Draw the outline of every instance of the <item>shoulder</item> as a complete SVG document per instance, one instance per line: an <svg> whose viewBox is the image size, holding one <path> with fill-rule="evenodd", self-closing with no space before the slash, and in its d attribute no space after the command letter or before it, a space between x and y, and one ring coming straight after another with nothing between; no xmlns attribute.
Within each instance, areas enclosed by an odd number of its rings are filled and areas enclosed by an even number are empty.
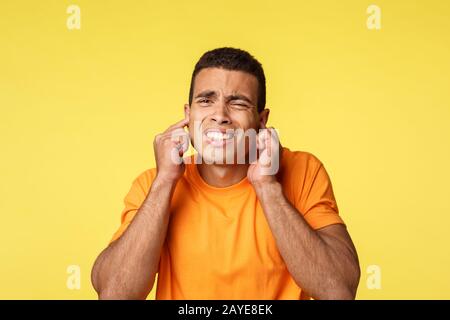
<svg viewBox="0 0 450 320"><path fill-rule="evenodd" d="M156 176L156 168L150 168L141 172L133 181L133 185L140 188L144 191L147 191L150 187L152 183Z"/></svg>
<svg viewBox="0 0 450 320"><path fill-rule="evenodd" d="M282 158L282 165L283 169L291 172L294 171L299 171L305 173L313 173L318 171L323 165L319 158L310 152L295 150L290 150L289 148L283 147Z"/></svg>

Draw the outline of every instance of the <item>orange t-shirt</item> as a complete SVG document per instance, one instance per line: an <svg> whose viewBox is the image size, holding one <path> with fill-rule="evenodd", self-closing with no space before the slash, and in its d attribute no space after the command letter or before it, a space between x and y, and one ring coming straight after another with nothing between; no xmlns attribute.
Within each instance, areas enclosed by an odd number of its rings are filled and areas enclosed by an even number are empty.
<svg viewBox="0 0 450 320"><path fill-rule="evenodd" d="M232 186L221 188L210 186L201 178L195 163L191 160L175 189L170 208L170 221L160 260L157 282L156 299L308 299L308 295L299 288L291 276L277 248L276 243L255 192L247 178ZM342 224L329 177L322 163L310 153L298 151L294 152L283 148L279 180L283 187L283 193L314 230L333 224ZM119 238L127 228L144 200L156 175L156 169L149 169L136 178L124 200L125 206L121 218L122 224L110 242Z"/></svg>

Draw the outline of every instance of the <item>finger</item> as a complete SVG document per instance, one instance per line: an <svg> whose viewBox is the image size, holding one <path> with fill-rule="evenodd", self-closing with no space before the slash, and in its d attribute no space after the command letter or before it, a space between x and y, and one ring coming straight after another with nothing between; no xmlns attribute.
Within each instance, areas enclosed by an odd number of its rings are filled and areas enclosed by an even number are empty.
<svg viewBox="0 0 450 320"><path fill-rule="evenodd" d="M188 151L189 147L189 142L187 141L185 141L180 144L179 153L181 158L184 154L184 153Z"/></svg>
<svg viewBox="0 0 450 320"><path fill-rule="evenodd" d="M261 130L257 137L257 148L260 150L262 150L266 148L267 132L268 134L267 129L262 129L264 130Z"/></svg>
<svg viewBox="0 0 450 320"><path fill-rule="evenodd" d="M281 149L282 149L277 131L276 132L275 128L271 127L269 130L271 131L271 149L274 154L278 153L281 154Z"/></svg>
<svg viewBox="0 0 450 320"><path fill-rule="evenodd" d="M259 159L259 163L263 166L270 166L272 161L272 157L277 155L279 153L275 149L278 145L278 137L276 132L274 128L270 127L263 130L258 137L258 141L259 145L258 147L260 155Z"/></svg>
<svg viewBox="0 0 450 320"><path fill-rule="evenodd" d="M166 133L163 133L160 138L161 141L165 140L169 140L175 142L180 141L181 137L188 134L185 130L181 128L178 128Z"/></svg>
<svg viewBox="0 0 450 320"><path fill-rule="evenodd" d="M260 131L256 137L256 142L257 156L257 160L261 157L264 152L265 146L265 131L267 130L263 129L265 130L260 130Z"/></svg>
<svg viewBox="0 0 450 320"><path fill-rule="evenodd" d="M171 158L174 164L181 164L183 161L183 157L184 153L188 150L189 146L189 136L186 132L186 135L182 136L179 136L183 138L182 139L181 141L171 141Z"/></svg>
<svg viewBox="0 0 450 320"><path fill-rule="evenodd" d="M179 147L180 156L181 156L188 150L190 142L189 134L186 131L185 134L180 136L179 146L178 149Z"/></svg>
<svg viewBox="0 0 450 320"><path fill-rule="evenodd" d="M180 147L179 149L180 144L176 142L170 142L172 143L170 151L170 155L172 163L179 165L182 163L182 158L180 154Z"/></svg>
<svg viewBox="0 0 450 320"><path fill-rule="evenodd" d="M164 133L166 133L178 128L183 128L188 125L189 121L189 119L187 118L184 119L170 126L166 130Z"/></svg>
<svg viewBox="0 0 450 320"><path fill-rule="evenodd" d="M279 144L278 140L278 136L276 131L273 127L269 127L268 129L268 133L267 146L269 156L272 156L272 154L276 154L276 152L275 148L277 148Z"/></svg>
<svg viewBox="0 0 450 320"><path fill-rule="evenodd" d="M179 150L179 155L181 156L188 150L190 142L190 138L188 133L182 129L177 129L170 135L166 135L166 139L169 139L169 136L174 148L176 148L178 152ZM181 132L179 131L176 130L181 130Z"/></svg>
<svg viewBox="0 0 450 320"><path fill-rule="evenodd" d="M178 137L182 136L186 134L189 134L182 128L176 128L172 130L163 134L163 137L168 137L173 138L174 141L178 140Z"/></svg>
<svg viewBox="0 0 450 320"><path fill-rule="evenodd" d="M160 143L167 143L167 141L169 141L169 143L175 144L173 145L188 142L189 144L190 140L189 133L182 129L179 128L169 132L161 135L159 138Z"/></svg>

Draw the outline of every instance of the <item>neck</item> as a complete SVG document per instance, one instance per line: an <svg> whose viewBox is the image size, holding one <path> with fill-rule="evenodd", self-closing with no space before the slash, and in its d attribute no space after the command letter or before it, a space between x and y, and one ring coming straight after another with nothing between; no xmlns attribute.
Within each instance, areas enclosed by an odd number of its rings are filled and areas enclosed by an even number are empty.
<svg viewBox="0 0 450 320"><path fill-rule="evenodd" d="M209 164L201 163L196 165L200 175L206 183L214 187L227 187L238 183L247 176L247 172L249 165L247 164L225 165L227 164Z"/></svg>

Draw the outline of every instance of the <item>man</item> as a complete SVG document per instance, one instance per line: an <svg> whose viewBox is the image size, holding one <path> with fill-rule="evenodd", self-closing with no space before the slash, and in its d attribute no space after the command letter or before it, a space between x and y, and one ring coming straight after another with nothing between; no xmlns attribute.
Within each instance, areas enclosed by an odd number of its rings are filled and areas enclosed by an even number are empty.
<svg viewBox="0 0 450 320"><path fill-rule="evenodd" d="M157 273L156 299L354 299L360 276L357 254L350 237L339 215L330 180L321 162L310 153L290 150L279 146L276 131L266 128L270 110L265 107L265 77L261 64L247 52L232 48L220 48L205 53L196 64L192 77L188 104L184 106L185 118L154 138L156 168L148 170L135 179L126 197L119 230L114 235L109 246L98 256L92 271L92 283L100 299L145 299L153 287ZM189 139L198 152L195 156L182 158L189 145ZM241 134L253 131L258 133L253 142L250 135ZM239 158L239 150L244 151L244 156ZM256 157L251 154L256 149Z"/></svg>

